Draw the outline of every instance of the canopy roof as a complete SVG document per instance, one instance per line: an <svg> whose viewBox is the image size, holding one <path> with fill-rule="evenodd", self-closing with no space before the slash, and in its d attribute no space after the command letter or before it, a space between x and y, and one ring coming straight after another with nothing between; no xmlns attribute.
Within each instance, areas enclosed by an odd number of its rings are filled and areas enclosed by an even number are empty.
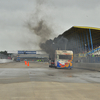
<svg viewBox="0 0 100 100"><path fill-rule="evenodd" d="M81 36L84 40L84 36L87 40L87 33L89 38L89 43L90 41L89 28L91 31L92 38L93 44L97 45L95 44L100 44L100 28L91 27L81 26L74 26L72 27L68 30L64 32L61 36L63 36L69 39L74 38L76 38L80 37L81 38ZM83 39L79 39L81 40Z"/></svg>
<svg viewBox="0 0 100 100"><path fill-rule="evenodd" d="M75 28L86 29L98 30L100 30L100 28L91 27L81 26L72 26Z"/></svg>

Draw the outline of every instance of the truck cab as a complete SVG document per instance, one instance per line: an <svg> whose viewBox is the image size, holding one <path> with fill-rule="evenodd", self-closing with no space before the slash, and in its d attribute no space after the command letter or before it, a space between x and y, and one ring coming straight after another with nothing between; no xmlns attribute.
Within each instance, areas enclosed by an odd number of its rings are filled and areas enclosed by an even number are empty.
<svg viewBox="0 0 100 100"><path fill-rule="evenodd" d="M55 61L53 60L49 60L49 67L55 67Z"/></svg>

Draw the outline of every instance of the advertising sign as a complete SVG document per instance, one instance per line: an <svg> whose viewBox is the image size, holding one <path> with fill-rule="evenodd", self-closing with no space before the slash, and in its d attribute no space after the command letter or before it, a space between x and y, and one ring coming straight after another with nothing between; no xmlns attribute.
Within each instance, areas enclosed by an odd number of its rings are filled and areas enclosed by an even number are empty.
<svg viewBox="0 0 100 100"><path fill-rule="evenodd" d="M18 54L36 54L36 51L18 51Z"/></svg>

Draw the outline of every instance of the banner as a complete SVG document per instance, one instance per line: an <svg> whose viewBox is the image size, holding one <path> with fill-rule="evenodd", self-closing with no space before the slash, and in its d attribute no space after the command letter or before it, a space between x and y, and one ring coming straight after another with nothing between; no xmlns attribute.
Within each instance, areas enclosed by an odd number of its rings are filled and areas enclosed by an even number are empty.
<svg viewBox="0 0 100 100"><path fill-rule="evenodd" d="M18 54L36 54L36 51L18 51Z"/></svg>

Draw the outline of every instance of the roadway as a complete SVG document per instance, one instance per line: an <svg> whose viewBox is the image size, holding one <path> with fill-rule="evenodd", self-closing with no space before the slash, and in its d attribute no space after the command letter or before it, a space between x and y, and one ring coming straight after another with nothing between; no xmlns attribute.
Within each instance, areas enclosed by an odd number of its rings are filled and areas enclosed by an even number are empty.
<svg viewBox="0 0 100 100"><path fill-rule="evenodd" d="M81 66L74 66L74 68L72 70L68 69L60 69L50 68L48 67L48 63L35 63L31 62L29 67L24 64L24 62L14 62L12 63L0 64L0 100L81 100L99 100L100 96L100 72L96 70L91 70L84 68L79 67Z"/></svg>

